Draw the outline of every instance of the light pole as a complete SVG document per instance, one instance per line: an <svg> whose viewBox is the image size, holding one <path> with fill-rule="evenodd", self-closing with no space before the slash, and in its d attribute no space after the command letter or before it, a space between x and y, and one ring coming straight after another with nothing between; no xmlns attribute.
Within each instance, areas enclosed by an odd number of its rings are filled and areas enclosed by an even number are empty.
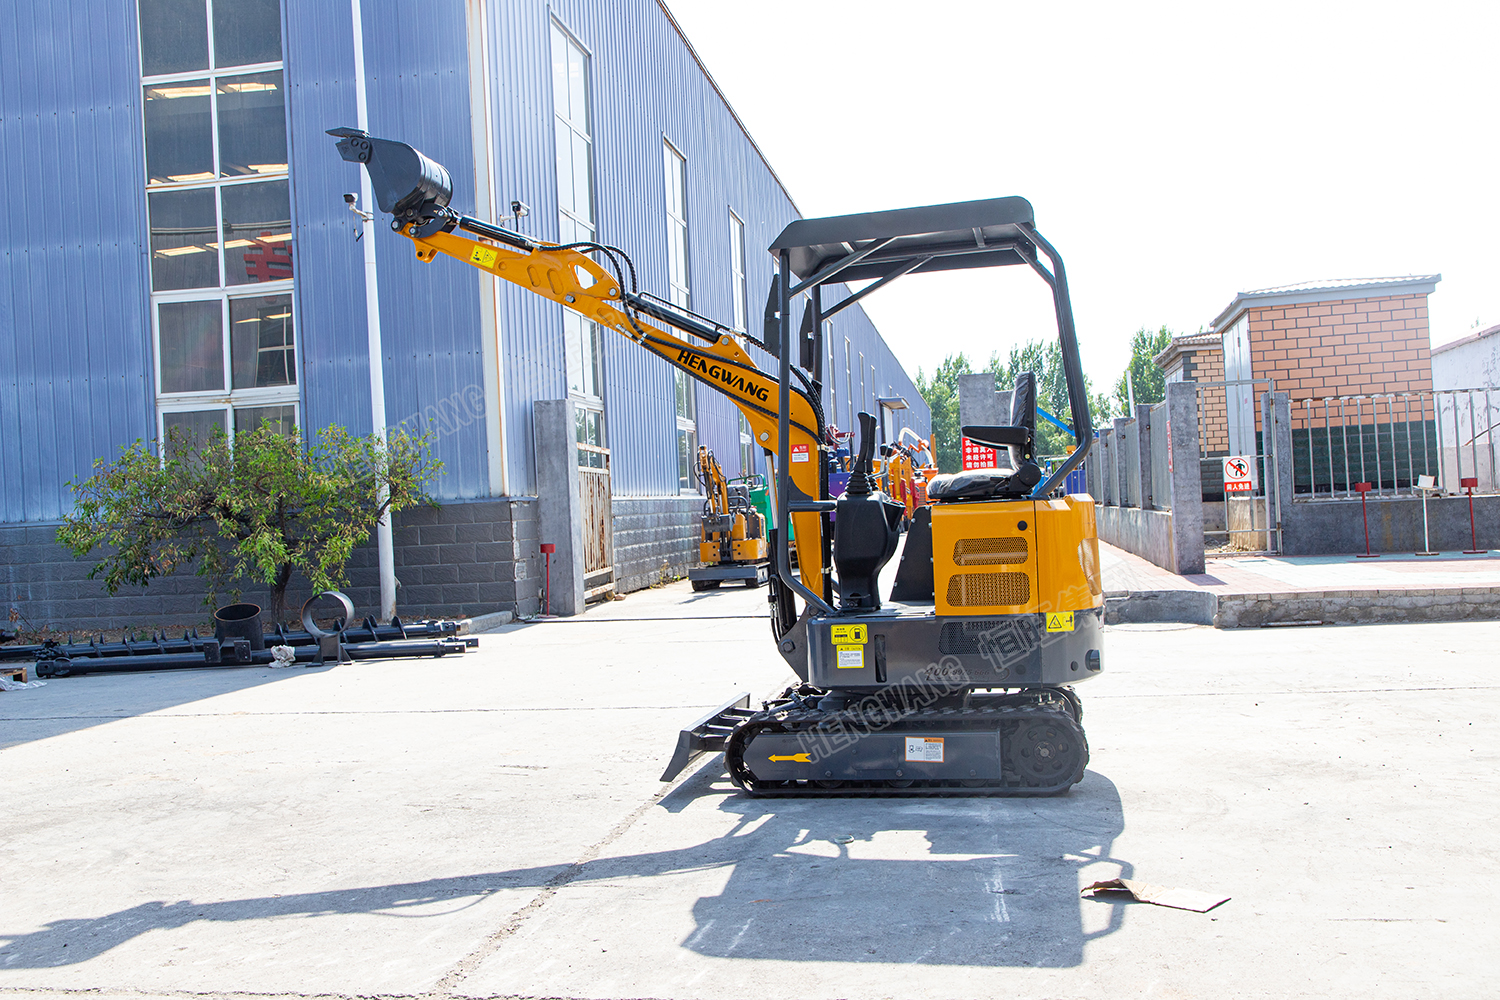
<svg viewBox="0 0 1500 1000"><path fill-rule="evenodd" d="M362 216L367 325L368 357L373 431L381 460L386 458L386 412L383 378L383 358L377 273L374 200L369 172L361 169L361 203L365 210ZM380 589L381 618L388 620L395 615L396 605L393 541L390 515L387 511L379 520L376 527ZM356 115L357 127L368 134L369 128L361 10L361 0L351 0L355 79L357 110ZM382 478L377 487L377 501L384 505L389 495Z"/></svg>

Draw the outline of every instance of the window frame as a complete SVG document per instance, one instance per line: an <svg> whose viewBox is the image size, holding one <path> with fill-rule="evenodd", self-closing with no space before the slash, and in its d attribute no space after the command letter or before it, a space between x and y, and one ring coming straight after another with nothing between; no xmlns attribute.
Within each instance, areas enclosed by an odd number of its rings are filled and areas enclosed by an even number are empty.
<svg viewBox="0 0 1500 1000"><path fill-rule="evenodd" d="M555 15L549 19L549 67L553 73L548 91L552 114L554 163L552 174L557 185L558 239L562 243L564 222L572 227L574 239L581 232L589 241L597 238L597 191L595 181L593 137L597 129L596 104L593 99L592 52ZM559 305L563 328L564 376L567 394L581 413L575 424L575 443L608 448L608 431L604 408L606 373L603 331L600 325ZM559 108L555 77L558 54L571 55L570 49L580 54L583 70L583 98L587 129L581 129L570 115L565 116ZM573 169L570 178L575 190L577 183L576 160L572 155L573 139L582 139L587 151L585 170L588 195L588 219L581 219L573 209L564 207L560 173L560 140L565 132L570 140L569 164ZM596 422L598 441L586 441L585 428L591 416ZM603 455L590 452L590 462L603 460ZM578 359L578 372L574 371L575 352ZM574 388L576 374L580 387ZM593 392L587 391L591 380Z"/></svg>
<svg viewBox="0 0 1500 1000"><path fill-rule="evenodd" d="M668 301L690 310L692 300L692 270L690 264L691 237L686 156L667 136L662 135L663 218L665 223ZM696 430L696 397L697 381L673 365L673 387L674 443L678 462L679 494L697 494L701 492L696 469L698 436ZM681 213L675 216L672 211L672 173L674 169L680 195ZM680 274L672 273L673 244L680 240ZM686 406L679 410L678 399L685 400Z"/></svg>
<svg viewBox="0 0 1500 1000"><path fill-rule="evenodd" d="M140 120L141 149L140 174L146 205L147 282L149 302L156 440L165 455L164 416L174 413L222 410L225 416L225 432L233 441L235 409L290 405L299 435L302 428L302 327L295 280L296 229L291 187L291 135L286 79L284 24L281 34L282 60L220 67L215 44L213 0L204 0L208 65L201 69L146 76L139 19L136 32L137 86L142 97ZM286 184L290 237L282 242L292 249L293 277L263 282L228 283L223 192L228 187L279 182ZM283 128L289 156L285 171L223 177L219 101L220 80L279 72ZM150 197L160 193L204 190L213 191L215 246L218 280L215 286L156 290L152 273ZM152 87L201 81L208 83L212 178L186 181L151 182L147 152L146 91ZM169 393L162 390L161 305L182 302L218 302L220 311L223 388ZM289 374L295 380L283 385L234 389L230 299L288 296L291 315L292 342Z"/></svg>
<svg viewBox="0 0 1500 1000"><path fill-rule="evenodd" d="M746 275L746 257L745 224L733 209L729 208L728 213L730 244L729 272L731 281L732 317L731 328L741 334L747 333L749 317L748 290Z"/></svg>

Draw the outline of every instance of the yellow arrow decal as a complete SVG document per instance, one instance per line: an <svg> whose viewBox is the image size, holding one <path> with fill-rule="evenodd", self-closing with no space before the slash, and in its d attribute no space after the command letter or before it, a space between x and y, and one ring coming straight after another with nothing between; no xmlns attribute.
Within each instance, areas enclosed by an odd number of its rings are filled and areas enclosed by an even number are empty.
<svg viewBox="0 0 1500 1000"><path fill-rule="evenodd" d="M805 752L791 755L773 755L768 758L770 762L790 762L811 763L809 753Z"/></svg>

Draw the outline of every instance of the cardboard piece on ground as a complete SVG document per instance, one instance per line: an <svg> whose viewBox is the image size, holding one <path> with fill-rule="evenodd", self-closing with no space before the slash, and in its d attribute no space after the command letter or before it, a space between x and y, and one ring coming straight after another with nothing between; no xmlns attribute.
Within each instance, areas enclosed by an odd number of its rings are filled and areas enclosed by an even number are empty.
<svg viewBox="0 0 1500 1000"><path fill-rule="evenodd" d="M1199 912L1207 912L1231 898L1194 890L1154 886L1138 880L1111 879L1093 883L1082 890L1083 896L1096 896L1102 893L1122 892L1139 902Z"/></svg>

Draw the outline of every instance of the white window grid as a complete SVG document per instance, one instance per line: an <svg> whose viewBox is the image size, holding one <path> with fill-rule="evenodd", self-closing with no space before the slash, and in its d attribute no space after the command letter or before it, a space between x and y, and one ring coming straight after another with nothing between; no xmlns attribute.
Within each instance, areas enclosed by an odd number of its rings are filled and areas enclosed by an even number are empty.
<svg viewBox="0 0 1500 1000"><path fill-rule="evenodd" d="M562 190L558 191L559 223L559 236L561 243L593 239L596 231L593 210L594 190L592 174L592 116L590 53L567 29L554 19L552 23L552 59L555 73L559 54L571 65L575 55L581 67L585 108L582 120L572 117L570 110L558 107L555 85L553 91L555 139L554 149L555 157L564 139L569 142L569 181L576 192L579 178L576 159L571 156L574 138L580 142L585 150L582 179L588 196L584 205L569 208L565 201L574 201L571 197L564 199ZM561 188L562 170L558 169L558 181Z"/></svg>
<svg viewBox="0 0 1500 1000"><path fill-rule="evenodd" d="M665 212L667 228L669 298L675 305L691 308L690 275L688 252L688 227L686 165L685 157L665 138L663 144L665 201Z"/></svg>
<svg viewBox="0 0 1500 1000"><path fill-rule="evenodd" d="M748 297L745 270L745 235L743 222L731 208L728 213L729 224L731 292L733 303L733 330L742 333L747 331L748 308Z"/></svg>
<svg viewBox="0 0 1500 1000"><path fill-rule="evenodd" d="M150 87L207 80L213 165L212 179L153 183L146 177L145 189L148 195L160 192L209 189L214 191L215 229L215 250L218 256L219 287L155 291L151 291L151 319L157 393L157 439L165 445L164 416L169 413L198 412L223 409L227 434L232 438L234 431L234 408L293 405L296 425L301 426L300 379L292 385L232 390L232 355L230 347L229 299L293 294L295 279L237 285L227 285L222 195L224 187L289 180L289 170L221 178L218 96L219 79L282 71L283 102L286 94L283 60L218 68L214 40L214 19L210 8L206 22L209 68L166 74L144 75L139 79L142 90L142 171L146 171L145 144L144 89ZM225 389L178 393L162 393L159 307L163 302L220 301ZM292 361L299 375L301 330L293 295L293 342ZM137 32L138 65L144 65Z"/></svg>

